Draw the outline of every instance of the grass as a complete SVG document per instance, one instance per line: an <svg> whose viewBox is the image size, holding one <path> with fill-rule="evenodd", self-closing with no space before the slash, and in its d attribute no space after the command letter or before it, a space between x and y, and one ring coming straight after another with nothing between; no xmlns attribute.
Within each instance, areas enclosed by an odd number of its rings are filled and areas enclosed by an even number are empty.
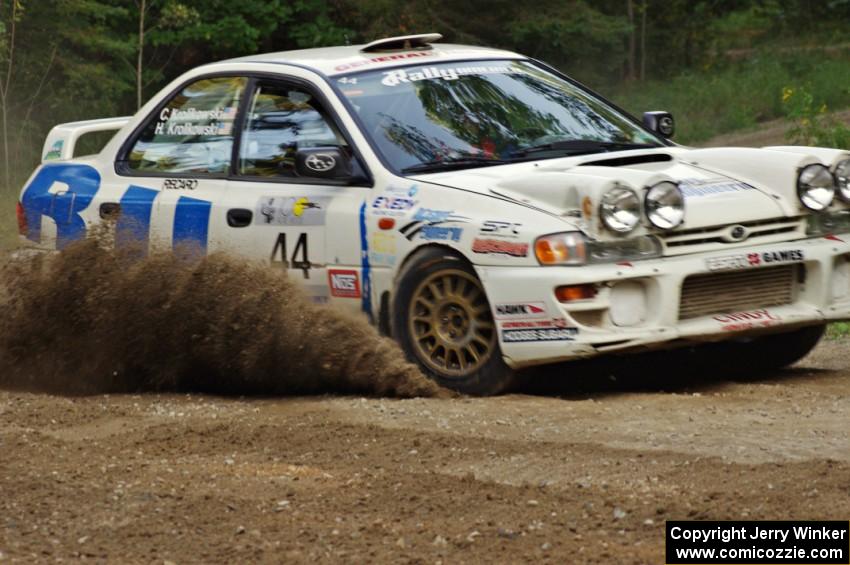
<svg viewBox="0 0 850 565"><path fill-rule="evenodd" d="M781 55L762 53L742 62L685 73L666 80L631 84L622 86L606 93L621 106L638 116L649 110L666 110L673 113L677 122L676 140L686 144L699 142L724 133L755 128L759 123L784 116L782 100L783 89L804 87L814 94L816 105L826 104L829 109L836 110L850 107L850 83L846 79L850 74L850 49L826 54L815 52L805 52Z"/></svg>
<svg viewBox="0 0 850 565"><path fill-rule="evenodd" d="M17 194L8 190L4 190L0 192L0 251L6 251L14 249L19 245L18 238L18 232L15 208L17 200Z"/></svg>
<svg viewBox="0 0 850 565"><path fill-rule="evenodd" d="M850 322L837 322L828 325L826 335L827 339L836 340L850 338Z"/></svg>

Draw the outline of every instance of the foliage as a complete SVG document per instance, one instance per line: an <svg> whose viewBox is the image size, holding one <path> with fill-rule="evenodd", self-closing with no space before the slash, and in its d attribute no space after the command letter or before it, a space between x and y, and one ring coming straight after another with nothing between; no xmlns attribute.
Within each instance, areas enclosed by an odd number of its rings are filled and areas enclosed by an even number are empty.
<svg viewBox="0 0 850 565"><path fill-rule="evenodd" d="M850 108L850 85L837 77L850 77L850 50L845 49L828 56L816 51L805 51L787 54L761 51L744 60L704 70L689 70L664 80L657 80L622 85L609 92L613 100L637 116L647 110L665 109L672 112L677 120L676 140L685 143L695 143L729 131L753 128L762 122L787 116L781 93L787 85L808 84L810 92L817 92L819 102L833 109Z"/></svg>
<svg viewBox="0 0 850 565"><path fill-rule="evenodd" d="M850 323L846 322L838 322L827 325L826 339L836 340L850 337Z"/></svg>
<svg viewBox="0 0 850 565"><path fill-rule="evenodd" d="M786 115L792 124L786 133L786 137L791 143L801 145L831 147L846 149L850 149L850 127L837 120L828 113L828 107L826 103L817 103L811 91L805 87L792 88L787 86L782 92L782 101L785 109Z"/></svg>
<svg viewBox="0 0 850 565"><path fill-rule="evenodd" d="M111 0L0 0L0 118L1 179L9 175L9 190L16 191L37 162L45 133L55 123L133 113L139 89L143 101L185 70L210 61L261 52L363 42L382 36L439 30L451 42L488 45L521 51L550 63L599 90L611 93L633 112L663 108L677 113L681 141L694 141L727 130L754 125L788 111L778 94L784 86L804 86L818 98L811 108L850 106L848 87L839 77L850 76L846 45L846 22L850 17L850 0L601 0L470 0L461 3L445 0ZM813 116L801 135L819 139L838 130ZM646 80L634 81L639 61L645 64Z"/></svg>

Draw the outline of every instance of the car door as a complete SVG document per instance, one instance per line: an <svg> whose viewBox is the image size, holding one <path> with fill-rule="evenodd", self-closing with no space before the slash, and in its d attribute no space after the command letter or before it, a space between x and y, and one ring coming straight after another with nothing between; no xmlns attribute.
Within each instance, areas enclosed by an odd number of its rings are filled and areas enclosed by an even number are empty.
<svg viewBox="0 0 850 565"><path fill-rule="evenodd" d="M268 263L284 271L316 302L333 302L354 310L366 309L363 302L369 300L368 289L364 288L368 275L368 262L362 262L361 249L365 200L369 193L369 184L346 136L320 93L305 81L258 78L253 81L242 127L234 174L228 183L225 200L228 230L220 246ZM337 181L306 176L295 164L299 151L320 147L337 149L350 163L360 180Z"/></svg>
<svg viewBox="0 0 850 565"><path fill-rule="evenodd" d="M196 79L178 88L175 93L156 109L123 149L116 168L126 188L119 201L103 203L116 211L116 241L120 243L130 240L149 240L151 246L158 249L169 248L191 252L206 252L210 239L225 225L225 215L221 210L235 142L234 130L240 104L245 94L249 79L243 76L214 76Z"/></svg>

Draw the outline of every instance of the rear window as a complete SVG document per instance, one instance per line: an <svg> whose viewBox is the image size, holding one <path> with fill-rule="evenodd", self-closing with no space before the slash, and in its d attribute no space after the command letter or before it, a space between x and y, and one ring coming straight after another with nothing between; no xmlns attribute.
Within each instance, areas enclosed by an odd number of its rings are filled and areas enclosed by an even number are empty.
<svg viewBox="0 0 850 565"><path fill-rule="evenodd" d="M128 153L127 164L132 171L158 173L225 174L229 171L234 140L234 126L240 102L248 80L244 77L217 77L199 80L185 87L151 117Z"/></svg>

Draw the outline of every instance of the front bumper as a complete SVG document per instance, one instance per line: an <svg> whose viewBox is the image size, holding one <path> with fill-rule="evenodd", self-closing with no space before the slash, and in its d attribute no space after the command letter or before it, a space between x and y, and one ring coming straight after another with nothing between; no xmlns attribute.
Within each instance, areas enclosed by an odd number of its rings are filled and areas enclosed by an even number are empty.
<svg viewBox="0 0 850 565"><path fill-rule="evenodd" d="M840 235L641 261L630 264L591 265L580 267L475 267L485 288L499 329L500 344L506 363L515 368L619 352L669 348L700 342L718 341L787 330L850 318L850 233ZM558 286L592 284L597 290L596 298L560 303L554 295ZM777 299L775 288L758 289L767 274L793 271L787 292ZM686 279L703 281L702 295L682 297ZM734 280L736 286L723 287L725 280ZM733 272L741 275L719 277ZM717 309L706 312L706 306Z"/></svg>

